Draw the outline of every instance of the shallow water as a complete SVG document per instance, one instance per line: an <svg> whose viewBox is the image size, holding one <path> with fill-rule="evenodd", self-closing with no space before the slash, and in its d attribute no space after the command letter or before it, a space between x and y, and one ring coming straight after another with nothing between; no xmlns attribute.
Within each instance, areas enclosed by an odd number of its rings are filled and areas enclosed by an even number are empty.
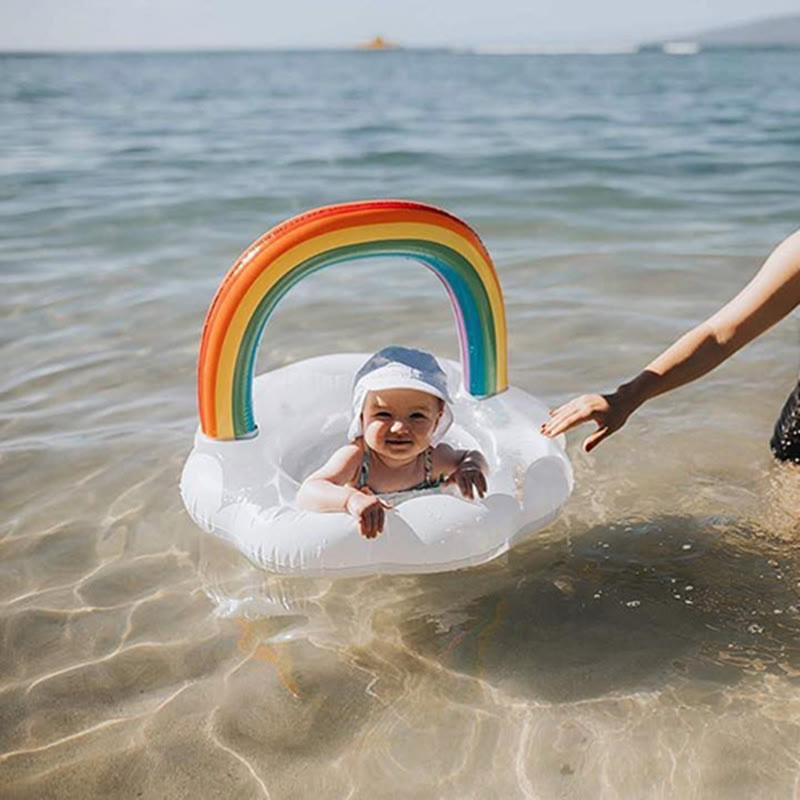
<svg viewBox="0 0 800 800"><path fill-rule="evenodd" d="M159 797L793 798L800 790L800 553L797 545L800 475L773 463L765 443L800 363L796 322L787 320L704 381L653 402L593 456L580 453L580 433L568 438L578 486L558 522L494 563L449 574L336 580L285 579L261 574L191 525L176 486L195 426L194 369L202 317L222 274L242 249L271 225L307 207L360 197L401 196L440 204L474 224L493 254L507 299L512 382L554 404L581 390L611 388L741 287L775 243L797 226L796 193L800 177L800 52L764 51L696 55L501 57L427 53L309 53L0 58L0 261L3 373L0 377L0 779L3 798ZM322 352L369 350L397 341L456 358L457 339L444 291L426 270L402 262L380 261L325 272L299 285L271 321L259 354L261 370Z"/></svg>

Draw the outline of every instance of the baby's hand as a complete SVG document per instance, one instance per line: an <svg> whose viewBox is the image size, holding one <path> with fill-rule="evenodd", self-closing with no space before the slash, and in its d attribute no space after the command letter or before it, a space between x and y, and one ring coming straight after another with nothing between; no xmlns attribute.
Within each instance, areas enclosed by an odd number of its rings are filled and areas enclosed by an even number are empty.
<svg viewBox="0 0 800 800"><path fill-rule="evenodd" d="M359 521L359 530L362 536L369 539L375 538L383 529L385 521L385 509L392 508L389 504L365 490L355 490L347 500L346 511Z"/></svg>
<svg viewBox="0 0 800 800"><path fill-rule="evenodd" d="M463 496L469 499L476 499L476 496L482 498L486 495L487 489L487 483L486 478L480 465L473 461L466 461L461 463L447 481L448 484L455 483L458 487Z"/></svg>

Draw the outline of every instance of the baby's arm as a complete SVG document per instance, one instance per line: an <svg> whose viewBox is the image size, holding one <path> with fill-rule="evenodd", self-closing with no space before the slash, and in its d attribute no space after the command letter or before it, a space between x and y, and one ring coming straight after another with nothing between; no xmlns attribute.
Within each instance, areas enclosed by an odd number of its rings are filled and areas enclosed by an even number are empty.
<svg viewBox="0 0 800 800"><path fill-rule="evenodd" d="M358 519L361 534L367 538L373 538L383 530L385 515L385 504L378 498L346 484L354 480L361 463L362 453L361 448L355 444L350 444L336 451L324 465L306 478L301 485L296 498L297 505L302 509L320 512L343 512L348 513Z"/></svg>
<svg viewBox="0 0 800 800"><path fill-rule="evenodd" d="M441 444L434 450L434 469L436 473L447 476L447 484L456 483L462 495L470 499L483 498L487 491L487 478L489 470L488 464L482 453L477 450L457 450L445 444Z"/></svg>
<svg viewBox="0 0 800 800"><path fill-rule="evenodd" d="M344 485L354 479L361 460L361 451L357 445L351 444L337 450L324 465L307 477L301 485L296 498L299 507L308 510L321 512L346 511L347 502L351 495L359 490Z"/></svg>

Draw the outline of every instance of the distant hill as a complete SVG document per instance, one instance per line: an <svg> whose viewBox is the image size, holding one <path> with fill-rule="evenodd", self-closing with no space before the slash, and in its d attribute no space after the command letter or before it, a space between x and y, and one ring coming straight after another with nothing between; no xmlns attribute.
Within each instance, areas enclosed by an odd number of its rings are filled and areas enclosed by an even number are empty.
<svg viewBox="0 0 800 800"><path fill-rule="evenodd" d="M704 46L800 46L800 15L787 15L759 20L749 23L721 27L699 32L693 35L679 37L680 39L693 41Z"/></svg>

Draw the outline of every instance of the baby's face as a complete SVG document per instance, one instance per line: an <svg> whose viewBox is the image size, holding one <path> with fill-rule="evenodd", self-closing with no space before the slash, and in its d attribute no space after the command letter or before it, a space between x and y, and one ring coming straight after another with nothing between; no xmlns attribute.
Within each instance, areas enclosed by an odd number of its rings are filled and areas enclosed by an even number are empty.
<svg viewBox="0 0 800 800"><path fill-rule="evenodd" d="M368 392L363 411L364 439L369 448L381 455L393 460L405 461L415 457L430 447L432 436L443 409L442 400L426 392L410 389L389 389Z"/></svg>

